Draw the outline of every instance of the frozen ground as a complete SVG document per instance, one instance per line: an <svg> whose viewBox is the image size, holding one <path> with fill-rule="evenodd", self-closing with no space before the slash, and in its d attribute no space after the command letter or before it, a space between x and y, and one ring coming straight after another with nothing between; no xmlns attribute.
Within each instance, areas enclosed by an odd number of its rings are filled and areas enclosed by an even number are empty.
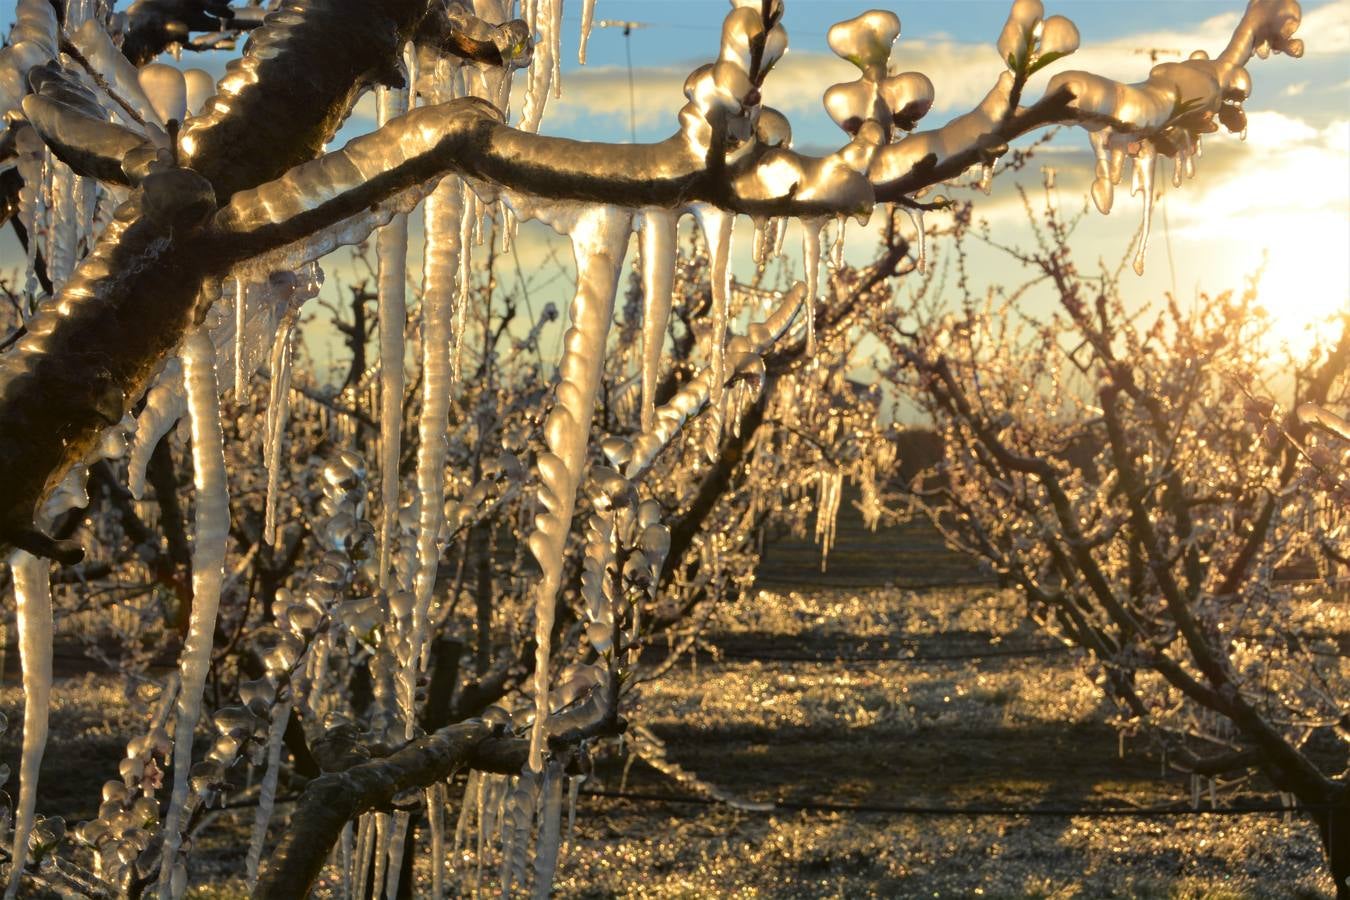
<svg viewBox="0 0 1350 900"><path fill-rule="evenodd" d="M951 656L1045 645L1021 624L1013 596L978 586L953 589L760 593L713 623L713 643L723 655L703 653L648 687L633 717L665 740L670 758L711 784L744 798L904 805L1161 805L1187 801L1189 785L1174 772L1163 778L1157 758L1128 742L1124 759L1091 685L1067 654L921 662L835 662L835 656ZM1315 835L1307 822L1270 817L1158 819L927 817L839 813L750 813L715 807L593 798L580 802L576 839L562 868L557 894L564 897L1330 897ZM89 676L60 684L53 719L56 738L44 768L46 811L81 818L117 760L122 699L110 680ZM242 883L214 880L213 872L236 871L249 813L224 813L199 841L200 897L243 897ZM639 761L628 771L628 791L688 795L687 790ZM586 790L619 789L625 761L611 752ZM1258 784L1240 794L1219 794L1220 805L1267 799ZM19 693L7 683L0 704L14 721ZM760 661L761 656L826 658L826 662ZM10 734L2 750L12 766L17 749Z"/></svg>

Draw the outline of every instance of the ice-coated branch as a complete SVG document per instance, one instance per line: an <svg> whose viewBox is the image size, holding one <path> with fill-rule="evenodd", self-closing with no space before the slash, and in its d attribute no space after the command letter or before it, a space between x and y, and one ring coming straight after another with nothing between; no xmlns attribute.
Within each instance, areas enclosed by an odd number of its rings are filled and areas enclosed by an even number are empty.
<svg viewBox="0 0 1350 900"><path fill-rule="evenodd" d="M444 781L461 768L511 775L519 774L527 761L529 741L497 734L493 727L477 718L441 729L409 743L387 757L365 762L342 771L326 773L308 783L298 802L285 835L271 855L253 893L254 900L287 900L305 896L319 875L345 824L374 809L388 809L396 795ZM554 742L574 742L623 727L621 723L606 721L598 727L574 734L557 734Z"/></svg>
<svg viewBox="0 0 1350 900"><path fill-rule="evenodd" d="M0 497L0 539L50 550L31 530L31 513L39 496L88 450L101 427L117 419L187 329L199 287L243 260L338 226L316 249L360 238L397 211L384 202L400 196L404 206L448 171L536 197L639 207L685 208L695 200L740 213L796 216L865 215L876 201L912 202L913 193L995 158L1015 136L1058 121L1113 131L1099 148L1115 178L1115 158L1145 138L1161 153L1185 156L1215 116L1235 127L1249 83L1242 65L1265 47L1298 54L1296 0L1252 0L1228 49L1218 58L1159 66L1137 90L1078 72L1059 75L1044 99L1020 107L1020 89L1032 69L1076 49L1076 34L1056 16L1041 22L1039 2L1018 3L1005 33L1009 68L981 107L941 128L892 141L896 131L913 127L931 104L932 85L918 73L885 74L900 23L889 13L869 13L831 29L831 48L860 67L861 79L828 91L826 106L852 139L837 153L817 159L791 151L788 121L763 103L771 67L786 49L780 6L737 5L724 24L718 60L691 75L677 135L653 145L608 145L545 137L508 127L487 102L467 100L421 109L337 153L315 160L361 92L374 84L400 82L397 62L404 44L446 16L443 8L426 0L306 0L268 17L177 141L182 170L160 168L147 177L59 298L0 363L0 454L12 475ZM58 31L49 3L24 0L12 46L0 52L0 99L13 106L28 92L28 71L54 57ZM73 125L42 101L32 101L54 144L94 143L107 149L88 164L116 181L109 162L118 151L144 155L127 134ZM528 49L513 43L517 26L480 27L467 19L461 32L509 51L508 66L522 62ZM200 233L194 226L211 211L195 173L224 208ZM1154 113L1171 102L1175 114L1165 121ZM103 356L91 366L90 345Z"/></svg>

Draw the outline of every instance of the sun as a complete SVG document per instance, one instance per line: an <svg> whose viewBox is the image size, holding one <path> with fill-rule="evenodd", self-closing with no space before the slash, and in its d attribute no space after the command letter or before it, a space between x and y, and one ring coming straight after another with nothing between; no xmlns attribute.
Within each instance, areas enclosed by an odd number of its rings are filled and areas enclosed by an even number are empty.
<svg viewBox="0 0 1350 900"><path fill-rule="evenodd" d="M1258 291L1258 304L1268 313L1270 324L1269 339L1275 348L1286 348L1296 358L1305 356L1320 337L1324 340L1339 332L1338 316L1350 313L1350 267L1346 255L1350 242L1345 219L1311 216L1312 221L1286 222L1291 228L1285 231L1264 231L1270 239L1265 249L1265 267L1261 274Z"/></svg>

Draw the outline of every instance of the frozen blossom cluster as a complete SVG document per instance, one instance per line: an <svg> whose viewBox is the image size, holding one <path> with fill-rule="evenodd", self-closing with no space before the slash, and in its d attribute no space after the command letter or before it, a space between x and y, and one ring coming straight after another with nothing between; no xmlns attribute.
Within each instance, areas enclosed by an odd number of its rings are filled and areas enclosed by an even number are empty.
<svg viewBox="0 0 1350 900"><path fill-rule="evenodd" d="M1253 0L1223 54L1157 66L1139 86L1065 70L1039 100L1022 103L1028 77L1077 50L1076 27L1035 0L1016 0L996 44L1004 69L979 107L933 130L917 130L941 88L923 73L897 71L898 17L875 9L831 27L828 46L860 74L822 94L847 143L822 158L795 152L789 120L770 106L773 67L789 49L781 0L733 0L713 61L690 73L673 137L652 145L597 145L540 135L547 102L561 90L562 0L297 0L267 5L136 3L119 13L103 0L22 0L0 67L6 207L27 247L13 336L0 358L0 538L10 549L26 701L8 897L28 874L94 894L182 897L192 876L192 840L213 805L258 776L245 876L258 897L300 896L322 877L393 898L424 818L434 896L443 896L455 858L462 882L548 894L563 840L563 796L574 798L595 746L626 731L624 711L666 662L644 665L641 650L658 639L688 650L715 603L748 588L766 526L812 529L827 558L847 478L860 487L865 516L879 522L896 457L879 390L851 382L858 329L889 301L891 279L927 269L923 212L948 205L927 193L974 170L985 185L1014 138L1057 122L1086 128L1099 159L1093 196L1104 213L1129 155L1148 228L1157 155L1189 175L1204 132L1242 129L1253 54L1301 52L1295 0ZM94 818L74 830L94 860L57 859L64 826L36 816L51 694L54 598L122 639L146 717ZM539 339L553 308L529 321L496 281L493 263L525 219L545 222L571 242L576 275L557 367L544 365ZM353 352L373 337L379 362L351 372L340 390L323 387L296 334L324 283L323 259L351 245L373 254L373 310L353 291ZM843 265L845 223L885 220L881 258L865 270ZM334 150L326 145L361 96L377 95L378 129ZM244 43L220 81L160 57ZM103 618L52 560L126 594ZM733 241L740 215L754 222L753 277L733 278ZM280 784L305 785L280 842L266 850ZM799 230L805 264L801 284L780 274L787 231ZM454 835L446 835L451 779L470 769ZM150 676L148 644L179 654L174 676ZM423 217L422 272L410 272L410 217ZM915 219L914 252L899 230L897 211ZM679 249L685 214L695 221L692 249ZM631 749L660 761L659 744L637 739ZM516 79L525 80L522 109L509 108ZM192 738L207 730L213 743L199 758ZM581 58L595 5L584 2ZM630 241L638 253L624 293Z"/></svg>

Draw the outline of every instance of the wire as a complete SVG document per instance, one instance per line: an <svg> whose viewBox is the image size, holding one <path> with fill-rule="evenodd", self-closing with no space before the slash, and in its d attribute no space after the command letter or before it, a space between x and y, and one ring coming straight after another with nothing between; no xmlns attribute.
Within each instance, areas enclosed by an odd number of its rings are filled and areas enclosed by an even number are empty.
<svg viewBox="0 0 1350 900"><path fill-rule="evenodd" d="M1076 648L1060 645L1043 647L999 649L992 649L972 654L936 654L906 657L882 654L868 654L821 656L727 651L722 651L717 655L721 658L742 661L821 663L883 662L921 664L930 662L969 661L990 658L1013 658L1052 655L1073 652Z"/></svg>
<svg viewBox="0 0 1350 900"><path fill-rule="evenodd" d="M1266 805L1237 808L1215 808L1053 807L958 807L918 805L852 804L806 801L781 800L765 803L763 809L749 809L756 812L830 812L914 816L969 817L1080 817L1103 818L1152 818L1202 816L1234 817L1305 812L1322 806L1297 805L1287 806ZM641 792L592 790L579 792L581 797L706 806L726 805L725 801L689 795L654 794Z"/></svg>

